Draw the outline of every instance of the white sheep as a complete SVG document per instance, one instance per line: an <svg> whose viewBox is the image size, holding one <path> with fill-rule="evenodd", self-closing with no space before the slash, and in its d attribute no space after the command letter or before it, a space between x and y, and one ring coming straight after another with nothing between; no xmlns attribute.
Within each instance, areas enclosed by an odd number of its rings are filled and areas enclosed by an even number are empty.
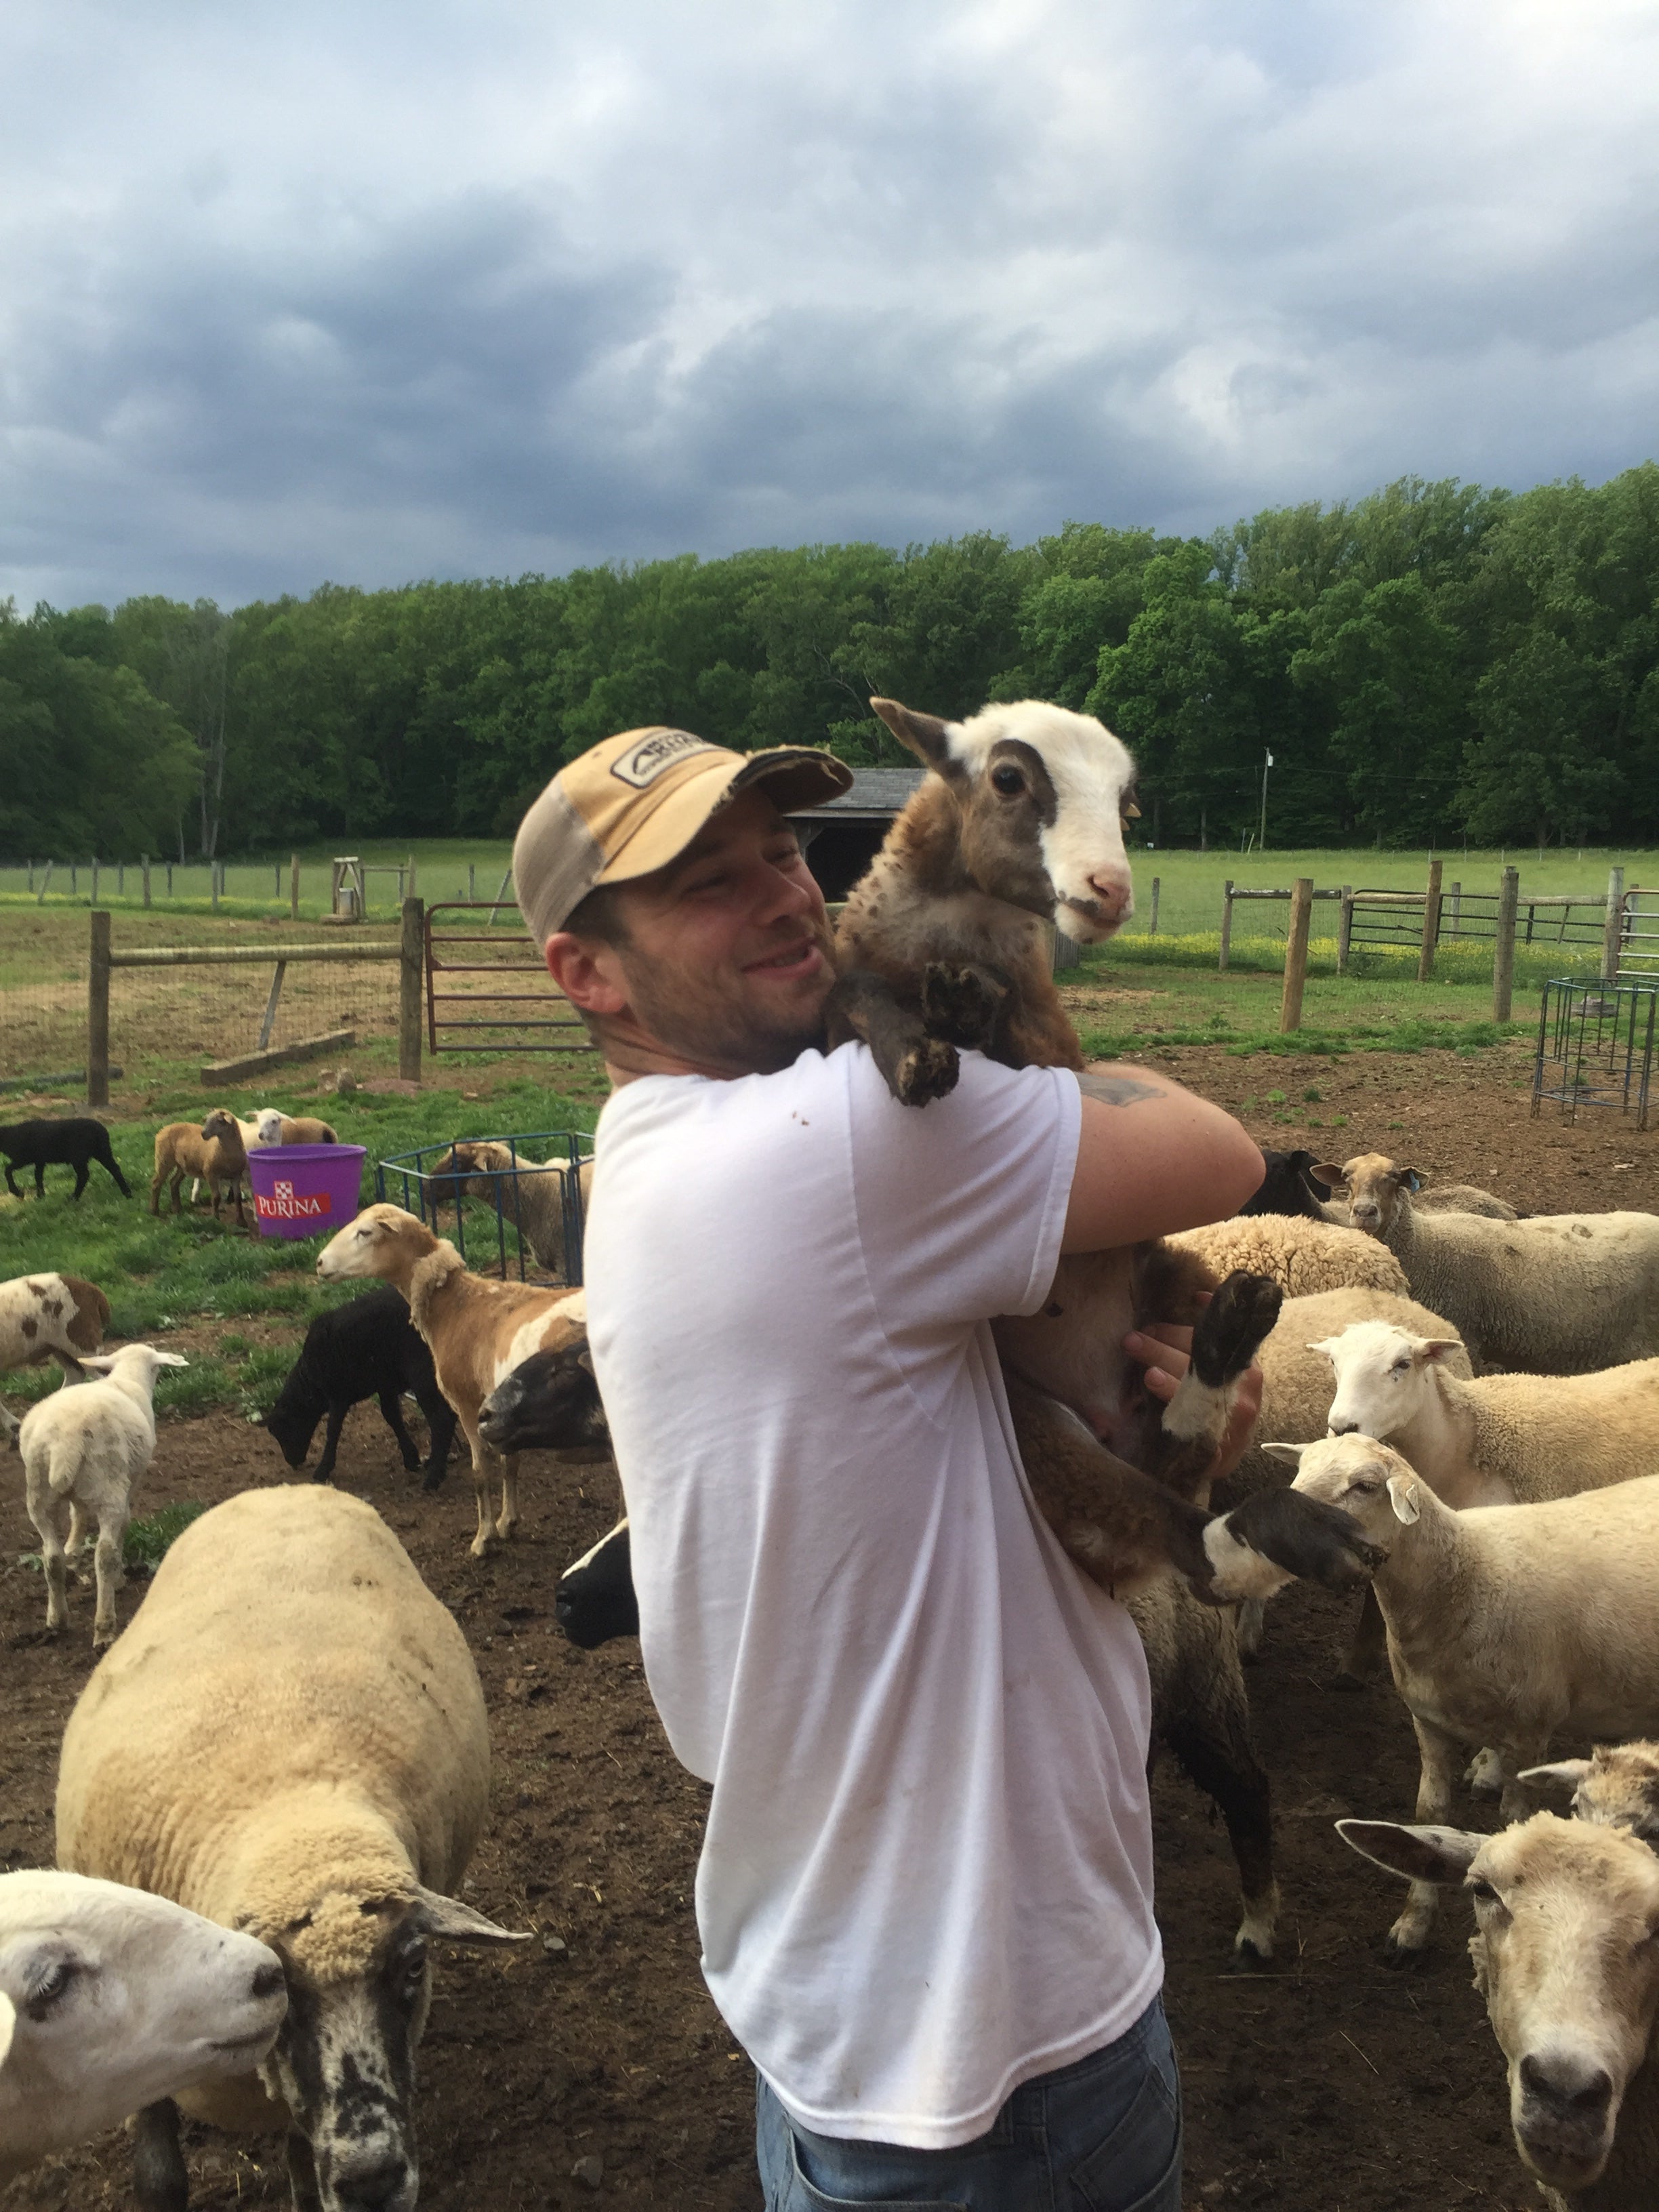
<svg viewBox="0 0 1659 2212"><path fill-rule="evenodd" d="M1506 1374L1468 1381L1449 1370L1447 1362L1464 1351L1456 1337L1415 1331L1389 1321L1370 1318L1310 1346L1329 1363L1335 1388L1328 1414L1329 1434L1362 1433L1390 1443L1453 1508L1538 1502L1659 1472L1659 1358L1634 1361L1591 1375L1547 1376Z"/></svg>
<svg viewBox="0 0 1659 2212"><path fill-rule="evenodd" d="M1297 1217L1267 1214L1238 1217L1172 1235L1163 1240L1169 1247L1196 1255L1221 1279L1237 1268L1271 1279L1291 1298L1346 1287L1365 1287L1405 1296L1409 1289L1404 1272L1393 1256L1356 1230Z"/></svg>
<svg viewBox="0 0 1659 2212"><path fill-rule="evenodd" d="M21 1422L17 1444L24 1462L27 1511L40 1536L47 1592L47 1632L66 1627L66 1530L68 1554L79 1554L89 1542L88 1522L96 1520L94 1650L110 1644L117 1634L114 1596L123 1582L122 1552L133 1486L149 1465L156 1444L152 1393L161 1368L189 1364L181 1355L137 1344L83 1362L91 1380L78 1387L63 1389L34 1406Z"/></svg>
<svg viewBox="0 0 1659 2212"><path fill-rule="evenodd" d="M78 1373L83 1359L97 1350L110 1319L109 1301L99 1287L82 1279L53 1272L15 1278L0 1284L0 1372L56 1358L69 1372Z"/></svg>
<svg viewBox="0 0 1659 2212"><path fill-rule="evenodd" d="M1413 1170L1377 1153L1316 1169L1321 1178L1346 1186L1353 1224L1389 1248L1404 1268L1413 1295L1449 1319L1480 1365L1553 1375L1588 1372L1659 1354L1659 1215L1632 1211L1541 1216L1509 1222L1458 1212L1420 1213L1412 1202L1419 1181Z"/></svg>
<svg viewBox="0 0 1659 2212"><path fill-rule="evenodd" d="M1338 1821L1338 1832L1354 1850L1419 1887L1460 1886L1473 1898L1477 1928L1468 1944L1476 1982L1507 2063L1511 2123L1516 2148L1553 2212L1652 2212L1659 2185L1659 1856L1632 1835L1541 1814L1495 1835L1356 1819Z"/></svg>
<svg viewBox="0 0 1659 2212"><path fill-rule="evenodd" d="M128 2114L162 2097L244 2074L269 2051L288 2004L281 1961L265 1944L144 1891L59 1870L26 1870L0 1875L0 2187L40 2160L118 2125Z"/></svg>
<svg viewBox="0 0 1659 2212"><path fill-rule="evenodd" d="M299 1484L240 1493L199 1517L169 1549L131 1626L92 1675L64 1730L57 1796L57 1855L68 1868L155 1889L224 1926L240 1927L279 1950L291 1996L289 2015L259 2076L189 2092L177 2101L193 2116L233 2130L289 2129L295 2203L412 2207L417 2189L412 2107L416 2051L430 2002L429 1943L521 1942L456 1898L488 1810L489 1743L483 1698L464 1637L380 1516L363 1502L326 1487ZM155 2201L183 2212L188 2192L172 2103L155 2102L137 2116L137 2149Z"/></svg>
<svg viewBox="0 0 1659 2212"><path fill-rule="evenodd" d="M1622 1828L1659 1850L1659 1742L1638 1740L1613 1745L1596 1745L1589 1759L1569 1759L1523 1771L1516 1779L1532 1788L1565 1786L1572 1790L1572 1817L1598 1825Z"/></svg>
<svg viewBox="0 0 1659 2212"><path fill-rule="evenodd" d="M1346 1512L1388 1555L1372 1581L1387 1627L1389 1668L1414 1724L1421 1759L1417 1819L1446 1820L1464 1747L1495 1747L1510 1776L1541 1762L1557 1735L1588 1739L1637 1735L1659 1725L1659 1621L1652 1595L1659 1559L1659 1475L1540 1504L1451 1510L1393 1448L1366 1437L1347 1436L1282 1450L1300 1461L1295 1488ZM1437 1898L1431 1883L1419 1882L1389 1935L1390 1947L1402 1954L1419 1952L1429 1941ZM1535 1794L1516 1778L1504 1787L1506 1818L1533 1810Z"/></svg>

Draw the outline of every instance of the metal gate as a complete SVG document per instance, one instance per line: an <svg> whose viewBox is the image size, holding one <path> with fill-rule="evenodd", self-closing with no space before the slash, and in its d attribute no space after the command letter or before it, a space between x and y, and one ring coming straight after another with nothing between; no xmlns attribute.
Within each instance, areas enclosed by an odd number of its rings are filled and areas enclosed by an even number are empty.
<svg viewBox="0 0 1659 2212"><path fill-rule="evenodd" d="M426 908L425 939L428 1048L434 1053L570 1053L593 1049L581 1019L553 983L527 935L515 901L438 902Z"/></svg>

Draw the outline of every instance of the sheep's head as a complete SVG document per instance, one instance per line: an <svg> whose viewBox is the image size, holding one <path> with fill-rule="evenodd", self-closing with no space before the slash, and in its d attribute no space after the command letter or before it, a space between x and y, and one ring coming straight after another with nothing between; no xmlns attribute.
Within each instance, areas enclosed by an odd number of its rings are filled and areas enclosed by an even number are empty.
<svg viewBox="0 0 1659 2212"><path fill-rule="evenodd" d="M1328 1162L1311 1168L1312 1176L1328 1189L1347 1197L1351 1225L1379 1239L1386 1237L1402 1206L1409 1204L1408 1194L1422 1187L1417 1171L1380 1154L1357 1156L1341 1167Z"/></svg>
<svg viewBox="0 0 1659 2212"><path fill-rule="evenodd" d="M1358 1523L1368 1540L1386 1548L1403 1526L1419 1520L1424 1496L1432 1494L1407 1460L1390 1447L1369 1436L1346 1435L1304 1444L1271 1443L1262 1447L1271 1455L1297 1464L1292 1487L1347 1513Z"/></svg>
<svg viewBox="0 0 1659 2212"><path fill-rule="evenodd" d="M1518 1779L1536 1787L1557 1786L1572 1790L1571 1810L1574 1818L1596 1825L1623 1829L1659 1850L1659 1742L1638 1740L1610 1746L1596 1746L1590 1759L1571 1759L1523 1771Z"/></svg>
<svg viewBox="0 0 1659 2212"><path fill-rule="evenodd" d="M963 863L981 890L1048 919L1078 943L1094 943L1111 936L1133 913L1132 878L1123 840L1123 823L1139 815L1133 795L1135 764L1122 744L1097 720L1045 702L1027 701L988 707L964 723L952 723L913 711L893 701L874 697L871 708L904 744L943 779L960 812Z"/></svg>
<svg viewBox="0 0 1659 2212"><path fill-rule="evenodd" d="M489 1197L494 1195L495 1182L485 1170L497 1167L507 1169L512 1164L506 1147L481 1142L457 1142L434 1164L428 1175L428 1189L434 1199L456 1200L466 1195ZM492 1153L501 1154L499 1161L489 1158Z"/></svg>
<svg viewBox="0 0 1659 2212"><path fill-rule="evenodd" d="M268 2094L283 2102L310 2154L316 2203L325 2212L354 2212L370 2203L387 2212L410 2212L418 2194L418 2165L414 2129L415 2057L430 2003L432 1941L496 1945L528 1942L453 1899L418 1887L412 1895L373 1896L332 1891L295 1923L264 1934L283 1962L289 1994L289 2013L261 2074Z"/></svg>
<svg viewBox="0 0 1659 2212"><path fill-rule="evenodd" d="M318 1277L325 1282L368 1277L395 1280L407 1273L415 1262L436 1249L438 1239L416 1217L391 1204L378 1203L363 1210L324 1248L316 1262Z"/></svg>
<svg viewBox="0 0 1659 2212"><path fill-rule="evenodd" d="M279 1109L267 1108L258 1111L254 1116L258 1143L262 1148L280 1146L284 1116Z"/></svg>
<svg viewBox="0 0 1659 2212"><path fill-rule="evenodd" d="M1429 1339L1417 1336L1389 1322L1376 1320L1352 1324L1335 1337L1309 1345L1332 1362L1336 1389L1328 1418L1328 1432L1334 1437L1358 1432L1376 1438L1390 1437L1409 1424L1433 1391L1432 1370L1462 1347L1456 1338Z"/></svg>
<svg viewBox="0 0 1659 2212"><path fill-rule="evenodd" d="M207 1115L201 1126L201 1134L204 1140L216 1140L228 1152L240 1152L243 1150L241 1128L233 1115L225 1109L215 1109Z"/></svg>

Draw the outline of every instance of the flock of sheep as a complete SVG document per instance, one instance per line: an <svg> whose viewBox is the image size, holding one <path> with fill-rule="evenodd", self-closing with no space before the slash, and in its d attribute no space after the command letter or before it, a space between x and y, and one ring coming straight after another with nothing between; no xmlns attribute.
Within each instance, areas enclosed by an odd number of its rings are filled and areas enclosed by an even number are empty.
<svg viewBox="0 0 1659 2212"><path fill-rule="evenodd" d="M1558 2208L1634 2212L1659 2191L1659 1620L1650 1599L1659 1530L1659 1218L1633 1212L1524 1219L1478 1192L1443 1207L1395 1161L1364 1154L1340 1167L1273 1156L1259 1212L1174 1239L1220 1278L1243 1267L1286 1294L1259 1354L1265 1389L1255 1440L1219 1506L1283 1483L1351 1516L1379 1556L1348 1665L1370 1672L1381 1637L1422 1753L1416 1821L1344 1820L1345 1839L1411 1885L1387 1942L1403 1958L1429 1943L1441 1889L1462 1886L1475 1900L1475 1969L1508 2063L1516 2144ZM148 2212L185 2203L177 2110L237 2126L287 2126L297 2205L413 2204L413 2059L428 1995L430 1940L514 1941L456 1898L487 1804L488 1735L476 1671L459 1632L371 1508L311 1483L241 1494L204 1516L172 1547L140 1611L95 1670L65 1730L57 1800L59 1873L0 1878L0 2178L137 2108L138 2203ZM430 1483L457 1427L470 1447L479 1504L474 1554L513 1534L519 1449L605 1448L580 1291L483 1279L412 1215L374 1205L324 1248L319 1275L382 1285L317 1322L268 1426L296 1469L326 1413L325 1475L349 1403L377 1395L410 1465L418 1463L398 1401L416 1394L431 1420ZM46 1566L49 1627L64 1625L64 1564L97 1528L95 1644L112 1644L122 1525L155 1440L149 1394L167 1355L139 1344L98 1355L108 1309L94 1285L50 1274L0 1285L0 1362L54 1357L85 1378L37 1403L16 1435ZM1252 1742L1242 1652L1264 1632L1263 1605L1204 1605L1173 1575L1130 1601L1150 1652L1158 1734L1220 1805L1240 1863L1243 1952L1270 1956L1277 1909L1267 1778ZM635 1627L624 1526L561 1583L558 1617L585 1646ZM96 1985L114 1974L175 1995L179 2014L133 2044L108 2035ZM1451 1826L1455 1786L1469 1759L1473 1786L1503 1798L1497 1836ZM149 1893L124 1920L115 1882ZM270 1999L274 1966L289 1998L279 2027Z"/></svg>

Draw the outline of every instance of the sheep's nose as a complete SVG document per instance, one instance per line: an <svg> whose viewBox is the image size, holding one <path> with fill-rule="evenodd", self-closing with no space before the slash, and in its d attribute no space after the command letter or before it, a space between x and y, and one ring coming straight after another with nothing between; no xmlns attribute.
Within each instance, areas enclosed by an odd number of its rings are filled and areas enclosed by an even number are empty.
<svg viewBox="0 0 1659 2212"><path fill-rule="evenodd" d="M1129 904L1132 895L1132 885L1128 877L1115 872L1091 874L1087 879L1091 891L1105 911L1105 919L1116 919Z"/></svg>
<svg viewBox="0 0 1659 2212"><path fill-rule="evenodd" d="M1359 1425L1357 1421L1350 1419L1337 1419L1334 1418L1329 1422L1328 1432L1331 1437L1339 1437L1352 1433L1358 1433Z"/></svg>
<svg viewBox="0 0 1659 2212"><path fill-rule="evenodd" d="M1611 2098L1612 2082L1606 2070L1571 2052L1528 2053L1520 2061L1520 2080L1527 2096L1576 2118L1592 2119L1607 2108Z"/></svg>
<svg viewBox="0 0 1659 2212"><path fill-rule="evenodd" d="M274 1963L257 1968L252 1977L252 1990L253 1996L263 1999L276 1995L284 1988L284 1977L283 1969L279 1964Z"/></svg>
<svg viewBox="0 0 1659 2212"><path fill-rule="evenodd" d="M402 2198L411 2178L406 2160L394 2154L383 2158L366 2167L336 2169L337 2192L343 2212L381 2212L381 2209Z"/></svg>

